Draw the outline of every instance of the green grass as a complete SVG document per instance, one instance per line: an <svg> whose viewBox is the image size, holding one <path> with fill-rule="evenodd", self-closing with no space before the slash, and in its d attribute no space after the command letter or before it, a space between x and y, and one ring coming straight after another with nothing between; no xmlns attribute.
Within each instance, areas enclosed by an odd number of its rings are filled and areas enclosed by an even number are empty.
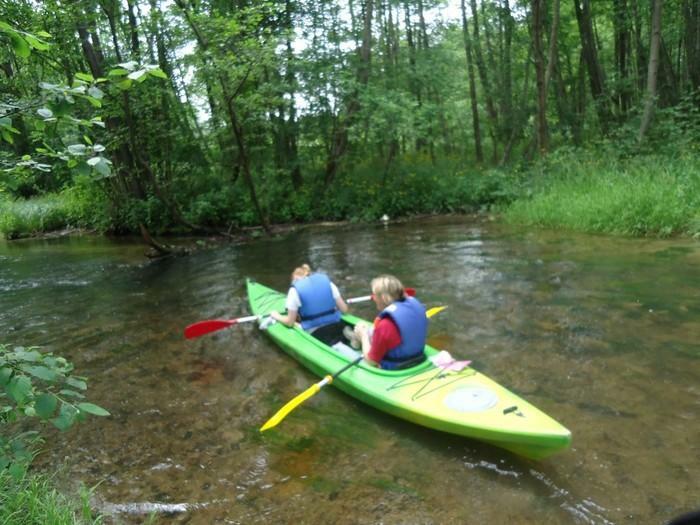
<svg viewBox="0 0 700 525"><path fill-rule="evenodd" d="M1 470L0 475L0 523L4 525L65 525L102 524L102 518L93 516L89 504L89 491L84 488L79 495L72 499L58 492L52 484L51 479L43 475L33 474L25 474L19 481L8 474L7 470Z"/></svg>
<svg viewBox="0 0 700 525"><path fill-rule="evenodd" d="M529 192L504 209L503 215L508 222L542 227L634 236L666 237L681 234L700 236L700 159L694 156L672 158L651 156L621 160L600 155L576 153L564 155L555 155L529 172L532 184Z"/></svg>
<svg viewBox="0 0 700 525"><path fill-rule="evenodd" d="M49 195L29 200L12 200L0 198L0 233L7 238L16 238L28 236L36 233L62 229L69 223L67 203L65 199L57 195Z"/></svg>

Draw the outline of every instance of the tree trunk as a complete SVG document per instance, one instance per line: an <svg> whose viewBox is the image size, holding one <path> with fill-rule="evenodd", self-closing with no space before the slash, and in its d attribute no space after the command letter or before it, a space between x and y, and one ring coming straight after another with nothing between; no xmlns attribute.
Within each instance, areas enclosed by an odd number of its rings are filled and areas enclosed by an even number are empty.
<svg viewBox="0 0 700 525"><path fill-rule="evenodd" d="M629 81L629 69L630 41L630 25L628 21L629 14L628 9L627 0L614 0L613 24L614 28L615 40L614 48L615 54L615 65L617 73L617 95L616 99L618 111L621 117L627 114L631 106L631 99Z"/></svg>
<svg viewBox="0 0 700 525"><path fill-rule="evenodd" d="M465 0L461 0L462 30L465 50L470 97L472 118L473 125L474 141L476 159L478 163L483 163L483 151L481 141L481 135L478 108L478 104L475 81L475 74L472 59L472 52L467 20Z"/></svg>
<svg viewBox="0 0 700 525"><path fill-rule="evenodd" d="M684 0L684 4L683 8L685 27L684 41L685 45L685 64L689 84L687 91L700 91L700 6L697 0ZM696 102L700 107L700 96L696 96Z"/></svg>
<svg viewBox="0 0 700 525"><path fill-rule="evenodd" d="M532 0L532 27L533 49L536 73L537 97L536 128L536 144L539 155L545 155L547 148L547 136L546 103L547 99L545 77L545 69L543 47L542 41L544 8L543 4L544 0Z"/></svg>
<svg viewBox="0 0 700 525"><path fill-rule="evenodd" d="M654 0L653 7L650 46L650 53L647 77L647 89L645 99L644 111L641 122L638 138L639 142L642 142L650 126L654 110L656 94L657 78L659 62L659 58L661 25L661 13L663 0Z"/></svg>
<svg viewBox="0 0 700 525"><path fill-rule="evenodd" d="M503 77L501 89L502 96L500 105L501 127L504 137L511 137L513 130L515 117L513 109L513 91L512 68L512 42L515 23L512 14L509 0L503 0L503 5L501 9L503 49L502 65Z"/></svg>
<svg viewBox="0 0 700 525"><path fill-rule="evenodd" d="M580 33L583 56L587 67L591 92L594 99L599 122L602 132L607 135L609 128L609 124L612 119L612 115L610 111L608 98L602 71L598 58L596 44L593 29L592 18L590 10L590 0L574 0L575 10Z"/></svg>
<svg viewBox="0 0 700 525"><path fill-rule="evenodd" d="M476 64L481 84L485 90L486 105L489 118L492 138L494 141L494 153L497 148L499 124L498 121L498 116L493 99L488 87L493 85L488 76L481 47L479 31L478 13L476 0L470 0L473 23L473 49L475 53Z"/></svg>

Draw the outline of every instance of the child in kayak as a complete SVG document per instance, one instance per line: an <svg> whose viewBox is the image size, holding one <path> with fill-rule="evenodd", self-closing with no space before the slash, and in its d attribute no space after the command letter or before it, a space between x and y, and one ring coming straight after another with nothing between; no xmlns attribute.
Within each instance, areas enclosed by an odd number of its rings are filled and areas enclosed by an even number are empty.
<svg viewBox="0 0 700 525"><path fill-rule="evenodd" d="M291 276L292 283L288 292L286 302L286 314L274 312L269 316L291 328L298 320L303 329L328 344L334 344L333 339L342 340L342 330L345 325L341 320L341 313L348 312L348 307L341 295L337 286L323 272L313 272L307 263L295 269Z"/></svg>
<svg viewBox="0 0 700 525"><path fill-rule="evenodd" d="M418 300L407 295L402 284L395 276L383 275L373 279L371 283L372 297L379 312L372 328L367 323L358 323L355 327L355 334L361 343L363 356L368 363L389 370L397 370L411 367L425 361L424 349L427 335L427 326L426 309Z"/></svg>

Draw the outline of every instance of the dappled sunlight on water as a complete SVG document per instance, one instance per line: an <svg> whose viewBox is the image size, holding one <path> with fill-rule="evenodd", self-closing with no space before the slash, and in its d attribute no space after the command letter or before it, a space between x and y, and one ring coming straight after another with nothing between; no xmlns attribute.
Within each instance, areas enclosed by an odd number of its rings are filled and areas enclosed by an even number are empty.
<svg viewBox="0 0 700 525"><path fill-rule="evenodd" d="M478 523L559 524L659 523L699 505L700 463L697 423L700 412L700 245L693 241L653 241L514 230L493 222L455 217L392 225L310 229L303 232L159 262L146 262L139 245L93 238L0 244L0 327L6 343L41 346L73 360L79 373L89 377L89 399L111 410L111 418L90 420L66 433L52 433L36 465L44 469L64 464L60 477L68 486L95 485L95 504L123 523L142 523L153 512L157 523ZM573 433L572 449L541 462L528 461L488 445L424 429L384 415L330 387L308 401L274 430L261 435L258 427L283 404L317 380L260 333L254 324L241 325L190 341L183 340L182 328L196 320L248 315L245 276L284 290L291 270L303 261L329 272L347 297L366 295L373 275L395 272L429 306L449 306L431 321L429 343L471 364L565 424ZM355 313L368 318L375 314L371 303L355 306Z"/></svg>

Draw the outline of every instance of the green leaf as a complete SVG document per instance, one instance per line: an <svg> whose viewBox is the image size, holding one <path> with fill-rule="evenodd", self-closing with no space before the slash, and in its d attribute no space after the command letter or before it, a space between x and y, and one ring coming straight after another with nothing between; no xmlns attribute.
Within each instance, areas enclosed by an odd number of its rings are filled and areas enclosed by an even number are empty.
<svg viewBox="0 0 700 525"><path fill-rule="evenodd" d="M78 408L82 411L98 416L108 416L111 414L107 410L97 405L90 403L84 402L86 403L79 403Z"/></svg>
<svg viewBox="0 0 700 525"><path fill-rule="evenodd" d="M86 96L86 98L90 103L93 107L97 107L98 108L102 107L102 105L101 101L91 96Z"/></svg>
<svg viewBox="0 0 700 525"><path fill-rule="evenodd" d="M23 58L26 58L30 56L31 50L26 40L15 33L10 33L10 37L13 49L17 55Z"/></svg>
<svg viewBox="0 0 700 525"><path fill-rule="evenodd" d="M133 61L128 61L130 62L126 62L118 64L119 67L126 69L129 71L133 71L138 65L137 62Z"/></svg>
<svg viewBox="0 0 700 525"><path fill-rule="evenodd" d="M166 74L159 68L156 68L148 71L149 75L159 78L166 79L168 78Z"/></svg>
<svg viewBox="0 0 700 525"><path fill-rule="evenodd" d="M20 347L16 348L14 353L15 357L22 361L27 362L36 362L42 360L42 354L35 350L25 350Z"/></svg>
<svg viewBox="0 0 700 525"><path fill-rule="evenodd" d="M32 35L25 33L24 37L27 43L33 48L39 51L45 51L49 49L49 44Z"/></svg>
<svg viewBox="0 0 700 525"><path fill-rule="evenodd" d="M102 99L104 95L103 91L98 88L94 86L91 86L87 91L90 96L98 100Z"/></svg>
<svg viewBox="0 0 700 525"><path fill-rule="evenodd" d="M13 377L6 387L7 394L14 400L16 404L21 405L29 396L32 390L32 384L30 379L23 375Z"/></svg>
<svg viewBox="0 0 700 525"><path fill-rule="evenodd" d="M128 77L129 79L136 80L139 82L142 82L147 74L148 73L146 69L140 69L129 74Z"/></svg>
<svg viewBox="0 0 700 525"><path fill-rule="evenodd" d="M75 77L81 80L88 82L93 82L94 78L91 74L79 72L75 74Z"/></svg>
<svg viewBox="0 0 700 525"><path fill-rule="evenodd" d="M36 35L43 38L52 38L52 35L45 31L41 30L36 32Z"/></svg>
<svg viewBox="0 0 700 525"><path fill-rule="evenodd" d="M122 81L117 83L117 86L121 89L126 90L130 89L133 83L133 81L129 79L126 79Z"/></svg>
<svg viewBox="0 0 700 525"><path fill-rule="evenodd" d="M13 145L14 141L14 140L11 134L3 128L4 129L0 129L0 134L5 141Z"/></svg>
<svg viewBox="0 0 700 525"><path fill-rule="evenodd" d="M72 154L73 155L83 155L87 152L87 147L83 144L72 144L67 147L68 152Z"/></svg>
<svg viewBox="0 0 700 525"><path fill-rule="evenodd" d="M62 402L60 410L59 416L50 420L53 425L61 430L65 430L71 427L75 421L75 417L78 412L76 408L72 406Z"/></svg>
<svg viewBox="0 0 700 525"><path fill-rule="evenodd" d="M11 378L13 373L12 369L8 367L2 367L4 368L0 368L0 387L3 387L7 385Z"/></svg>
<svg viewBox="0 0 700 525"><path fill-rule="evenodd" d="M128 74L129 70L121 68L117 68L110 70L108 73L108 77L119 76L123 76Z"/></svg>
<svg viewBox="0 0 700 525"><path fill-rule="evenodd" d="M68 416L62 415L52 419L50 421L54 426L60 430L64 431L71 427L74 421L74 418Z"/></svg>
<svg viewBox="0 0 700 525"><path fill-rule="evenodd" d="M23 365L19 368L26 373L44 381L53 382L58 376L56 372L44 366L37 366Z"/></svg>
<svg viewBox="0 0 700 525"><path fill-rule="evenodd" d="M41 108L37 110L37 112L42 118L46 119L51 118L54 116L53 111L50 110L52 109L46 108Z"/></svg>
<svg viewBox="0 0 700 525"><path fill-rule="evenodd" d="M80 393L73 390L65 389L61 389L59 393L62 395L70 397L79 398L81 399L85 397L84 395Z"/></svg>
<svg viewBox="0 0 700 525"><path fill-rule="evenodd" d="M54 413L56 409L58 401L56 397L52 394L46 393L42 393L36 400L35 405L35 409L38 416L42 419L47 419L51 417Z"/></svg>
<svg viewBox="0 0 700 525"><path fill-rule="evenodd" d="M103 157L94 157L86 161L104 178L111 176L111 162Z"/></svg>
<svg viewBox="0 0 700 525"><path fill-rule="evenodd" d="M84 381L73 377L69 377L68 379L67 377L66 383L71 386L80 390L86 390L87 388L87 383Z"/></svg>

